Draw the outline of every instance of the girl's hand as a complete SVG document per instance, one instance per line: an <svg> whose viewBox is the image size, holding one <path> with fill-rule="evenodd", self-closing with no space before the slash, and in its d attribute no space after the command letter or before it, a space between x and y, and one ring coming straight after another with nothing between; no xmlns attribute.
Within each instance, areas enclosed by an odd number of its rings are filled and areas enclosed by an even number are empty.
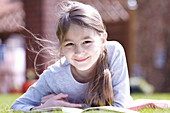
<svg viewBox="0 0 170 113"><path fill-rule="evenodd" d="M52 94L45 96L41 98L41 104L43 104L49 99L57 95L58 94L53 93Z"/></svg>
<svg viewBox="0 0 170 113"><path fill-rule="evenodd" d="M35 109L39 109L49 107L54 107L58 106L59 108L59 106L66 107L81 107L84 105L80 104L71 103L64 100L69 96L66 94L61 93L57 95L55 94L51 94L42 98L41 101L42 105L41 105L37 107L33 108L33 111Z"/></svg>

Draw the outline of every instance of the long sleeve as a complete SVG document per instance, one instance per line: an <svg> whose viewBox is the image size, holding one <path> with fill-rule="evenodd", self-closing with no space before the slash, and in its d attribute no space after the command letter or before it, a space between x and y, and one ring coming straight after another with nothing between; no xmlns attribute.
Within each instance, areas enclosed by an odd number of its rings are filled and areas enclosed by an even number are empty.
<svg viewBox="0 0 170 113"><path fill-rule="evenodd" d="M39 106L41 103L41 98L46 95L50 93L51 92L52 92L48 85L46 80L45 77L45 76L49 76L47 75L48 73L48 71L47 71L43 73L40 77L36 83L31 86L30 87L26 92L27 93L25 93L15 101L11 107L11 109L19 111L19 110L24 111L29 111L32 107Z"/></svg>
<svg viewBox="0 0 170 113"><path fill-rule="evenodd" d="M129 78L128 70L126 60L125 53L123 47L117 42L114 41L109 43L113 43L114 46L109 46L108 44L108 58L109 66L112 77L112 85L114 97L113 104L113 106L120 107L126 107L131 100L132 102L132 99L130 95L130 91Z"/></svg>

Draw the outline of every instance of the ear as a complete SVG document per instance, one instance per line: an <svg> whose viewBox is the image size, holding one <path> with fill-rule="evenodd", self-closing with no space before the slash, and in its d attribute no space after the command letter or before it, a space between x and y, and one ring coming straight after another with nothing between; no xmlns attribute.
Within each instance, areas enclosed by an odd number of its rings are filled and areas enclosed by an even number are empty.
<svg viewBox="0 0 170 113"><path fill-rule="evenodd" d="M107 32L104 31L102 34L102 43L103 45L106 41L107 37Z"/></svg>
<svg viewBox="0 0 170 113"><path fill-rule="evenodd" d="M103 32L105 39L107 39L108 35L106 31Z"/></svg>

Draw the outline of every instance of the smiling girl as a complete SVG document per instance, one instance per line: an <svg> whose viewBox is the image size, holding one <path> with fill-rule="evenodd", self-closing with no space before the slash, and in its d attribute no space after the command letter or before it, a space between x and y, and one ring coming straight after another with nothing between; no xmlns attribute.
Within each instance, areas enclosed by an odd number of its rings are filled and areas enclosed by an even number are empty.
<svg viewBox="0 0 170 113"><path fill-rule="evenodd" d="M107 33L104 26L102 19L99 13L96 9L89 5L84 4L77 2L69 1L61 5L64 6L65 4L65 12L61 13L56 34L59 40L59 46L60 53L62 57L54 64L48 67L41 75L37 82L30 87L24 94L15 101L11 107L11 109L17 110L28 111L32 109L37 109L49 107L61 106L68 107L83 107L84 105L91 106L100 106L111 105L117 107L126 107L131 100L129 84L129 79L127 67L126 59L123 47L119 43L115 41L107 41Z"/></svg>

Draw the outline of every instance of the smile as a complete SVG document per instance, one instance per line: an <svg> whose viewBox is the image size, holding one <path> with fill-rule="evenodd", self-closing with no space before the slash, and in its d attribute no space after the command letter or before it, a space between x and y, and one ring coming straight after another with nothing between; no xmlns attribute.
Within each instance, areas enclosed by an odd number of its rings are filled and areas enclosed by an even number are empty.
<svg viewBox="0 0 170 113"><path fill-rule="evenodd" d="M79 62L83 62L87 60L89 57L82 59L75 59L75 61Z"/></svg>

